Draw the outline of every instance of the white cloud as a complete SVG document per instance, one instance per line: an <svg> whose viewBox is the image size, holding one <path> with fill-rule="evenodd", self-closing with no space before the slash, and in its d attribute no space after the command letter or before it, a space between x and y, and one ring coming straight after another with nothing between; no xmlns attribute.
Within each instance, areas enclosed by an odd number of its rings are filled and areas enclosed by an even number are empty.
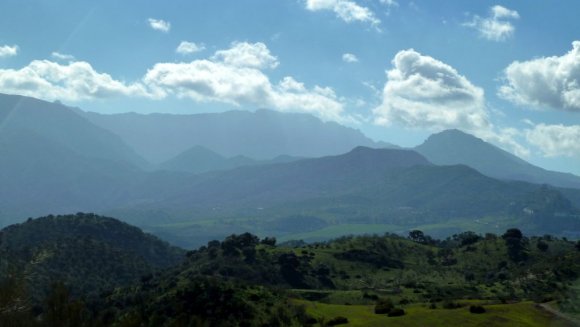
<svg viewBox="0 0 580 327"><path fill-rule="evenodd" d="M511 128L503 128L495 126L491 123L483 89L474 85L465 77L461 75L451 66L429 56L423 55L412 49L398 52L392 61L393 68L387 72L387 81L384 87L382 97L382 103L373 110L375 124L387 126L396 124L409 128L427 130L433 132L449 129L460 129L473 134L487 141L501 145L510 151L520 156L528 156L530 151L518 142L519 132Z"/></svg>
<svg viewBox="0 0 580 327"><path fill-rule="evenodd" d="M19 48L17 45L10 46L6 45L2 46L0 46L0 58L15 56L18 54Z"/></svg>
<svg viewBox="0 0 580 327"><path fill-rule="evenodd" d="M545 156L549 157L562 156L566 156L570 157L575 156L580 157L580 125L555 125L539 124L526 131L526 137L529 143L539 148Z"/></svg>
<svg viewBox="0 0 580 327"><path fill-rule="evenodd" d="M229 49L216 51L216 52L212 58L212 60L221 62L227 66L242 67L248 67L260 69L267 68L273 68L277 67L279 63L276 57L272 55L266 45L260 42L255 43L241 42L234 42Z"/></svg>
<svg viewBox="0 0 580 327"><path fill-rule="evenodd" d="M380 4L381 3L388 6L395 6L395 7L399 5L397 1L393 0L380 0Z"/></svg>
<svg viewBox="0 0 580 327"><path fill-rule="evenodd" d="M128 84L114 79L108 74L96 72L88 62L71 62L65 65L45 60L36 60L21 69L0 69L0 92L31 96L48 100L76 101L92 99L100 99L124 96L149 96L141 84Z"/></svg>
<svg viewBox="0 0 580 327"><path fill-rule="evenodd" d="M75 57L71 55L67 54L63 54L58 52L52 52L51 55L54 59L68 61L74 61L75 59Z"/></svg>
<svg viewBox="0 0 580 327"><path fill-rule="evenodd" d="M342 59L344 62L351 63L355 63L359 61L355 54L350 53L346 53L342 55Z"/></svg>
<svg viewBox="0 0 580 327"><path fill-rule="evenodd" d="M161 97L166 97L171 95L190 98L196 101L205 102L220 102L235 105L250 105L260 107L266 107L282 111L299 111L314 114L326 120L332 120L339 121L343 119L343 104L331 88L316 86L310 89L290 76L285 77L277 84L272 83L262 69L274 69L278 64L277 60L263 43L234 43L230 49L217 51L210 59L197 60L187 63L158 63L148 71L143 80L150 90Z"/></svg>
<svg viewBox="0 0 580 327"><path fill-rule="evenodd" d="M333 11L337 17L348 23L354 22L355 21L368 23L375 27L381 22L369 8L358 5L357 3L351 0L306 0L306 9L310 11L319 11L326 10Z"/></svg>
<svg viewBox="0 0 580 327"><path fill-rule="evenodd" d="M182 41L176 49L176 52L183 55L187 55L196 53L205 50L205 46L202 44L197 44L193 42L183 41Z"/></svg>
<svg viewBox="0 0 580 327"><path fill-rule="evenodd" d="M471 21L464 24L464 26L470 27L478 30L481 36L489 40L496 41L504 41L514 35L515 28L511 21L517 19L520 17L517 11L509 9L499 5L491 7L489 15L486 17L482 17L475 15Z"/></svg>
<svg viewBox="0 0 580 327"><path fill-rule="evenodd" d="M539 107L550 107L556 109L580 112L580 41L574 41L572 50L562 56L545 57L528 61L511 63L504 71L506 84L499 89L500 96L517 104Z"/></svg>
<svg viewBox="0 0 580 327"><path fill-rule="evenodd" d="M148 21L149 24L152 29L166 33L170 31L171 27L171 23L160 19L149 18Z"/></svg>
<svg viewBox="0 0 580 327"><path fill-rule="evenodd" d="M387 125L395 123L414 128L425 128L431 130L438 130L452 128L459 128L470 131L475 131L489 128L488 114L485 107L484 92L481 88L475 86L452 67L429 56L423 55L412 49L398 52L392 61L393 68L386 73L388 79L383 91L383 100L381 105L374 109L375 123L382 125Z"/></svg>

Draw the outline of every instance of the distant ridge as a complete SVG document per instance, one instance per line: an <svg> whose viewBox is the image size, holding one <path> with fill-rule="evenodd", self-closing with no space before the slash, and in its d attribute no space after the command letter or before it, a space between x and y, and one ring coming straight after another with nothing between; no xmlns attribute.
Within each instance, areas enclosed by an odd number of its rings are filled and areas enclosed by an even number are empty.
<svg viewBox="0 0 580 327"><path fill-rule="evenodd" d="M484 174L495 178L524 181L541 184L548 184L560 187L580 188L580 177L572 174L550 171L533 165L519 158L512 154L467 133L454 129L431 135L423 144L419 145L415 149L433 163L439 165L445 165L464 164L474 168Z"/></svg>
<svg viewBox="0 0 580 327"><path fill-rule="evenodd" d="M195 146L202 146L227 157L242 155L258 160L268 160L281 155L287 155L295 157L319 157L344 153L357 146L366 146L378 148L395 147L383 142L374 142L359 131L333 122L323 122L312 115L295 113L284 113L262 109L254 112L244 111L232 111L220 113L211 113L180 115L170 114L141 114L131 113L106 115L89 112L79 112L93 123L118 135L141 155L152 163L157 164L164 162Z"/></svg>

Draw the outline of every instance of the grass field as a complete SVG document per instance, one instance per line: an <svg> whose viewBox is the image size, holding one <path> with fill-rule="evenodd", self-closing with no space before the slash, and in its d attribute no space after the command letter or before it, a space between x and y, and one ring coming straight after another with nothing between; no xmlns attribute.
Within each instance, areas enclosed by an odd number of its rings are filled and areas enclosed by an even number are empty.
<svg viewBox="0 0 580 327"><path fill-rule="evenodd" d="M368 327L379 326L407 326L411 327L418 326L504 326L509 327L526 326L535 327L533 326L572 327L576 325L539 308L533 302L525 302L510 304L498 304L484 305L487 312L483 314L473 314L469 312L467 302L465 307L454 309L430 309L423 305L413 305L403 306L406 313L403 317L390 317L374 314L374 305L344 305L326 304L301 300L296 300L297 304L304 305L309 314L318 319L322 318L326 321L338 316L346 317L349 322L346 326L364 326Z"/></svg>

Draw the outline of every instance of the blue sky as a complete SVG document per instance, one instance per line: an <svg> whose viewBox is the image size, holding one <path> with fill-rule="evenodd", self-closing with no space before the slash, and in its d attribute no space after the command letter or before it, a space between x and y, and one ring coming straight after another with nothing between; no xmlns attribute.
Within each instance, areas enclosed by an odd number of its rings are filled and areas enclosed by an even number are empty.
<svg viewBox="0 0 580 327"><path fill-rule="evenodd" d="M379 0L119 1L27 1L5 0L0 3L0 92L24 94L104 113L133 111L140 112L198 113L265 108L282 111L303 112L360 129L370 137L412 147L421 142L431 133L450 128L461 128L543 167L580 174L580 41L579 1L430 1Z"/></svg>

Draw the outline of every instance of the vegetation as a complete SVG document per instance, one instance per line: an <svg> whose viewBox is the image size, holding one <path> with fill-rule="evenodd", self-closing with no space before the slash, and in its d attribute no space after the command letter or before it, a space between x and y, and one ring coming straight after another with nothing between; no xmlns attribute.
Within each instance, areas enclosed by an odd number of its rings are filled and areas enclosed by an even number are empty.
<svg viewBox="0 0 580 327"><path fill-rule="evenodd" d="M412 230L407 237L390 234L379 236L350 236L323 243L299 244L293 247L279 246L274 238L261 238L248 233L232 235L221 241L214 240L196 250L185 252L172 248L128 225L90 214L79 214L74 216L46 217L3 229L0 246L2 253L0 287L0 325L5 326L332 326L346 324L350 326L373 326L476 325L480 324L538 326L549 323L558 326L573 326L573 321L553 315L542 302L573 318L577 308L580 254L576 247L577 243L547 235L540 237L527 237L520 230L510 229L500 236L493 234L460 233L443 240L436 240L419 230ZM170 265L158 260L151 249L157 249L166 256L172 253L183 258ZM47 235L34 238L41 225Z"/></svg>

